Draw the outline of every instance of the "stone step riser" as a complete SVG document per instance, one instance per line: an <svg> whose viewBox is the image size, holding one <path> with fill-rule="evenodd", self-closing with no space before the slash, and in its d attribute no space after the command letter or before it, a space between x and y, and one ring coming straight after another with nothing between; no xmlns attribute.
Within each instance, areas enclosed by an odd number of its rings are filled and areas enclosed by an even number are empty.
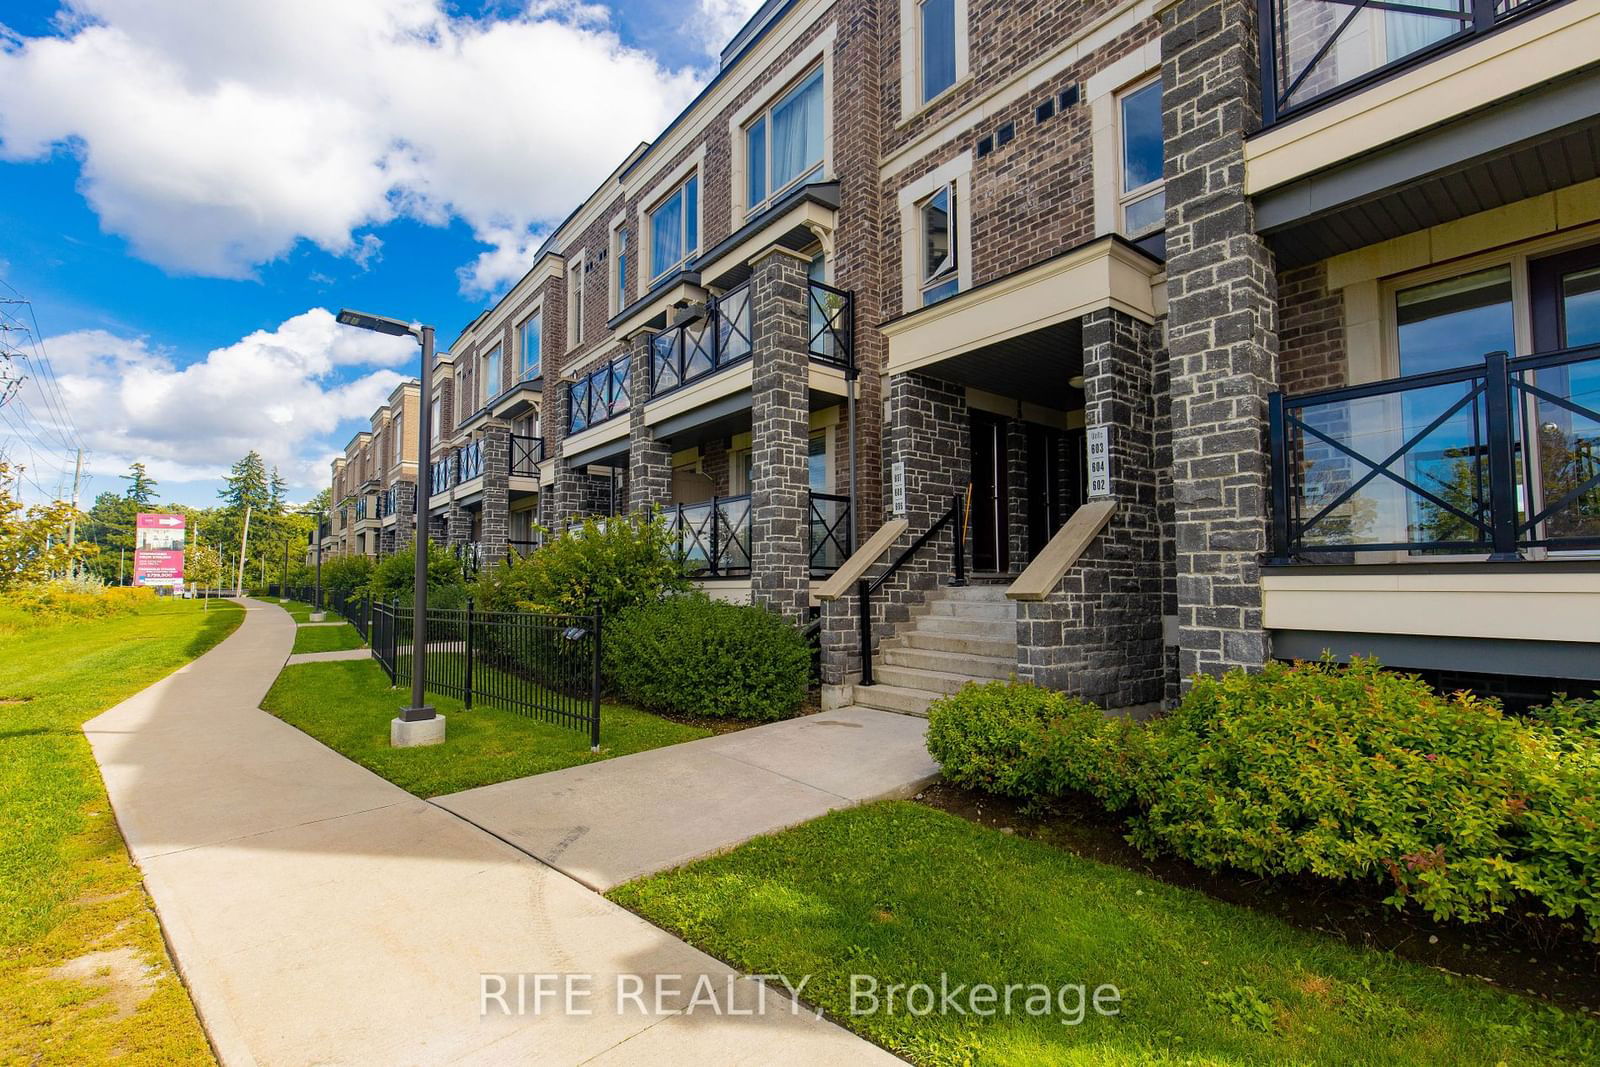
<svg viewBox="0 0 1600 1067"><path fill-rule="evenodd" d="M1014 644L1016 637L1016 622L1003 619L981 619L932 614L920 616L912 622L915 632L969 636L989 640L1011 640Z"/></svg>
<svg viewBox="0 0 1600 1067"><path fill-rule="evenodd" d="M993 621L1015 621L1018 612L1013 602L967 601L939 600L929 603L928 615L932 617L951 617Z"/></svg>
<svg viewBox="0 0 1600 1067"><path fill-rule="evenodd" d="M1016 662L1004 658L940 652L904 647L885 647L880 650L879 660L883 665L956 674L965 674L980 680L1007 680L1016 673Z"/></svg>
<svg viewBox="0 0 1600 1067"><path fill-rule="evenodd" d="M906 647L935 651L956 653L1008 659L1014 663L1017 653L1014 635L1008 640L1002 640L920 631L912 631L904 635Z"/></svg>
<svg viewBox="0 0 1600 1067"><path fill-rule="evenodd" d="M875 667L875 680L882 684L943 695L956 693L969 684L980 684L988 680L971 676L915 669L883 664Z"/></svg>
<svg viewBox="0 0 1600 1067"><path fill-rule="evenodd" d="M929 705L941 694L917 690L910 690L883 684L870 686L856 686L854 693L854 703L858 706L926 718Z"/></svg>

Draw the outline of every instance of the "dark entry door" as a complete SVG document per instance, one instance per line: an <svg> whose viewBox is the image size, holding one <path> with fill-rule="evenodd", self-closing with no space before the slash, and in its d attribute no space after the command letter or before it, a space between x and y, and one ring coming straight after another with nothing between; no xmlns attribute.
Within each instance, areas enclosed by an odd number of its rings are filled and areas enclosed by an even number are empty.
<svg viewBox="0 0 1600 1067"><path fill-rule="evenodd" d="M1009 569L1008 520L1006 463L1006 425L1003 419L975 413L971 421L972 499L971 509L973 570L980 572L1005 572Z"/></svg>
<svg viewBox="0 0 1600 1067"><path fill-rule="evenodd" d="M1028 468L1027 497L1029 534L1028 549L1030 561L1038 555L1082 502L1083 489L1081 485L1083 432L1031 425L1027 428Z"/></svg>

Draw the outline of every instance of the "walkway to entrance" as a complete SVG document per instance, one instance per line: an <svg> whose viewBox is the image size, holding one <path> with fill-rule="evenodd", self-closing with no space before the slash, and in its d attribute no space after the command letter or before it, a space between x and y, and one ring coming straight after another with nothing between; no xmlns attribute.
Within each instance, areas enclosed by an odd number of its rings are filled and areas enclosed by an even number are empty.
<svg viewBox="0 0 1600 1067"><path fill-rule="evenodd" d="M703 974L721 991L731 980L738 1008L753 1007L761 990L726 967L440 807L411 796L257 708L290 651L295 624L276 606L250 602L240 630L210 653L85 725L130 852L143 872L177 964L224 1064L531 1062L548 1063L894 1063L890 1055L770 993L764 1015L649 1014L616 997L617 974L680 975L686 993ZM537 1015L530 993L524 1014L483 1013L485 976L510 975L508 1007L516 1011L516 974L593 975L592 1015L567 1014L548 1001ZM671 803L671 788L663 783L659 805Z"/></svg>

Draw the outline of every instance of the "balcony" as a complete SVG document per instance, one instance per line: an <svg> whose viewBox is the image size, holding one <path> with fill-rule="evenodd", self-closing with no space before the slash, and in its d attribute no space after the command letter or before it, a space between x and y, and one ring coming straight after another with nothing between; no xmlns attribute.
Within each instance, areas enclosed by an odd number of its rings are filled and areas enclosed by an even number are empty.
<svg viewBox="0 0 1600 1067"><path fill-rule="evenodd" d="M1480 556L1496 562L1600 549L1600 346L1514 358L1493 352L1479 365L1351 387L1270 399L1274 562L1348 562L1376 552L1411 561L1453 556Z"/></svg>
<svg viewBox="0 0 1600 1067"><path fill-rule="evenodd" d="M396 513L397 499L397 488L392 486L378 498L378 516L380 520L391 517Z"/></svg>
<svg viewBox="0 0 1600 1067"><path fill-rule="evenodd" d="M573 436L627 412L631 405L629 377L632 358L623 355L605 364L570 385L568 391L568 436Z"/></svg>
<svg viewBox="0 0 1600 1067"><path fill-rule="evenodd" d="M449 491L453 484L452 476L455 466L455 457L453 453L434 462L430 467L428 484L430 497Z"/></svg>
<svg viewBox="0 0 1600 1067"><path fill-rule="evenodd" d="M456 484L461 485L482 477L483 473L482 441L475 441L455 451L456 467Z"/></svg>
<svg viewBox="0 0 1600 1067"><path fill-rule="evenodd" d="M543 438L513 434L510 438L510 476L536 478L539 474L539 468L545 457L545 448Z"/></svg>
<svg viewBox="0 0 1600 1067"><path fill-rule="evenodd" d="M752 525L753 511L750 494L676 505L666 511L667 526L677 537L679 553L691 577L702 579L745 578L750 576L753 545ZM812 577L823 577L833 573L848 558L853 548L850 504L847 496L810 493L807 547Z"/></svg>

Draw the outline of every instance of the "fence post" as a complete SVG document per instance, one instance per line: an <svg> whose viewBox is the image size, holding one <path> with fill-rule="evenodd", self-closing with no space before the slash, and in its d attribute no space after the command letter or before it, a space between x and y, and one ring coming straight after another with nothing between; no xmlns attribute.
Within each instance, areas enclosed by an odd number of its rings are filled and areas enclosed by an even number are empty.
<svg viewBox="0 0 1600 1067"><path fill-rule="evenodd" d="M1512 423L1507 352L1501 351L1486 355L1485 390L1489 460L1490 506L1492 545L1491 561L1514 561L1520 558L1517 548L1517 511L1514 464L1514 433Z"/></svg>
<svg viewBox="0 0 1600 1067"><path fill-rule="evenodd" d="M472 597L468 596L466 601L465 622L465 656L464 705L466 709L471 709L473 696L474 624L474 602Z"/></svg>
<svg viewBox="0 0 1600 1067"><path fill-rule="evenodd" d="M862 667L861 685L870 686L874 684L872 662L872 629L870 605L870 584L866 578L858 579L859 629L861 647Z"/></svg>
<svg viewBox="0 0 1600 1067"><path fill-rule="evenodd" d="M601 669L602 637L602 613L597 605L593 618L592 675L592 694L590 730L591 751L598 753L600 746Z"/></svg>

